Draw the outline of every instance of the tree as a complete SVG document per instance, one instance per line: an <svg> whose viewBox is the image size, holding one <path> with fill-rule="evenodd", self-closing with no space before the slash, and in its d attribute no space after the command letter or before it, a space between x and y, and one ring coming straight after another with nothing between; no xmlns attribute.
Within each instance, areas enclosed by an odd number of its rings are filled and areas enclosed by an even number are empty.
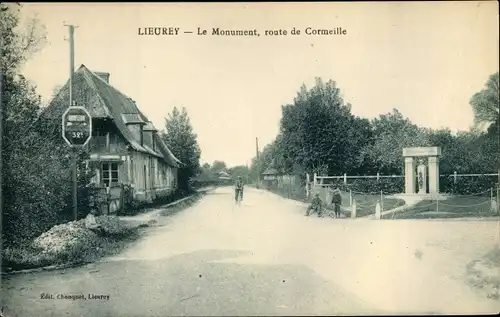
<svg viewBox="0 0 500 317"><path fill-rule="evenodd" d="M429 146L430 144L426 131L414 124L407 118L402 115L396 108L391 113L383 114L371 121L373 137L373 142L364 148L361 155L365 160L367 166L368 172L374 173L379 172L383 174L401 174L403 171L403 165L402 150L406 147L410 147Z"/></svg>
<svg viewBox="0 0 500 317"><path fill-rule="evenodd" d="M183 106L180 112L176 106L166 119L165 131L161 134L164 140L172 152L183 164L178 173L179 189L183 191L190 191L190 179L196 175L200 169L200 158L201 152L197 140L197 136L193 131L187 111Z"/></svg>
<svg viewBox="0 0 500 317"><path fill-rule="evenodd" d="M473 109L475 120L475 125L482 125L487 124L490 126L497 126L500 116L499 111L500 102L499 98L500 90L499 76L499 72L495 72L497 73L491 75L487 81L484 89L479 92L475 93L471 98L470 103Z"/></svg>
<svg viewBox="0 0 500 317"><path fill-rule="evenodd" d="M222 171L223 171L227 170L227 166L225 162L217 160L215 160L212 165L211 168L212 172L216 174Z"/></svg>
<svg viewBox="0 0 500 317"><path fill-rule="evenodd" d="M70 150L59 134L52 133L42 124L39 116L41 108L41 98L36 92L35 87L19 73L20 67L30 56L42 48L46 38L43 26L34 18L23 28L19 25L19 4L0 4L0 33L2 37L0 62L2 69L1 76L2 84L3 124L2 147L1 152L3 165L1 170L2 176L2 193L5 203L2 215L2 240L6 245L19 244L34 238L54 225L71 219L72 204L71 171L69 156ZM79 174L79 210L85 214L86 207L88 211L88 182L91 176L86 170L83 160L86 154L83 150L79 155L83 162L78 166ZM55 123L60 127L60 118L52 118Z"/></svg>
<svg viewBox="0 0 500 317"><path fill-rule="evenodd" d="M486 151L490 152L494 149L497 149L494 152L499 175L499 184L500 182L500 95L499 97L500 91L499 72L496 72L489 77L483 90L474 94L470 101L474 114L476 126L487 126L487 135L482 138L486 139L483 143L493 148L491 149L485 148ZM491 161L495 161L492 158Z"/></svg>
<svg viewBox="0 0 500 317"><path fill-rule="evenodd" d="M239 166L235 166L229 169L229 173L233 179L234 178L241 177L246 180L249 175L249 169L247 166L241 165Z"/></svg>
<svg viewBox="0 0 500 317"><path fill-rule="evenodd" d="M280 124L280 139L278 143L281 154L287 170L300 168L311 173L316 172L326 174L359 173L365 163L360 155L362 149L370 143L371 135L370 123L366 120L353 116L350 111L352 105L344 103L335 82L330 80L326 84L318 77L315 86L309 90L303 85L294 100L294 104L282 106L282 118Z"/></svg>
<svg viewBox="0 0 500 317"><path fill-rule="evenodd" d="M46 43L47 36L45 27L36 16L29 18L26 25L19 25L21 5L16 3L0 3L0 32L2 42L0 46L1 57L0 64L2 71L5 76L12 76L16 74L21 66L34 54L41 50Z"/></svg>

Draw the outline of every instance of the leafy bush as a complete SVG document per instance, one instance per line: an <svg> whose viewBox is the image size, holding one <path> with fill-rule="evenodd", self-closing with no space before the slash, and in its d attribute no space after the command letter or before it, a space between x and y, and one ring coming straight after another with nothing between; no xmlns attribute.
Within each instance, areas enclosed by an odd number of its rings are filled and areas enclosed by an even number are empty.
<svg viewBox="0 0 500 317"><path fill-rule="evenodd" d="M467 177L459 176L455 182L453 176L443 177L440 178L440 191L443 192L461 195L476 195L474 194L484 193L488 195L491 189L496 187L497 180L497 176L489 176L481 175L483 176L471 177Z"/></svg>
<svg viewBox="0 0 500 317"><path fill-rule="evenodd" d="M378 180L375 178L360 178L356 179L348 179L346 184L344 184L343 179L334 180L330 182L333 186L337 187L341 190L346 192L350 191L369 194L377 194L381 192L381 191L385 194L391 194L400 193L404 192L404 178L381 178Z"/></svg>

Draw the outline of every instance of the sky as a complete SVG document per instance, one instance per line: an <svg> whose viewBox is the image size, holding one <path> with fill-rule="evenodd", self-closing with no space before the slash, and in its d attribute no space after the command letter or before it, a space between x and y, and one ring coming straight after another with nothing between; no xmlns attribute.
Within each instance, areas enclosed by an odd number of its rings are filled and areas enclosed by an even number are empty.
<svg viewBox="0 0 500 317"><path fill-rule="evenodd" d="M44 49L29 60L23 69L24 75L35 83L46 104L50 100L54 87L65 83L69 76L69 49L67 24L75 24L75 70L83 63L92 71L110 72L110 84L136 101L138 106L159 130L164 128L165 119L175 106L186 108L202 151L201 163L223 160L230 166L249 164L256 151L256 136L261 148L273 141L278 132L282 105L292 103L301 85L312 87L315 77L336 81L346 102L351 102L354 115L372 119L395 108L417 125L434 128L448 127L453 131L466 130L473 124L473 115L469 101L472 95L482 89L488 77L499 69L498 3L494 1L482 2L447 2L261 3L99 3L38 3L24 4L23 17L37 16L46 27L48 42ZM212 36L212 28L226 29L258 29L259 37ZM138 35L138 30L145 27L179 27L179 35L148 36ZM346 35L304 35L306 27L317 29L345 28ZM288 30L287 36L264 36L265 30ZM197 35L197 28L206 29L209 35ZM293 27L301 31L301 35L289 35Z"/></svg>

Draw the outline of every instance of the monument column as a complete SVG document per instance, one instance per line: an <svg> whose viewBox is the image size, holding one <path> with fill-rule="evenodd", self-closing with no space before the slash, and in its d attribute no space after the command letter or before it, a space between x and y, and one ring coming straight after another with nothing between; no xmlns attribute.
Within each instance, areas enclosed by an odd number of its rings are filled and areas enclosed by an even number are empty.
<svg viewBox="0 0 500 317"><path fill-rule="evenodd" d="M432 194L438 194L439 192L439 157L435 156L432 156L428 158L429 170L429 193Z"/></svg>
<svg viewBox="0 0 500 317"><path fill-rule="evenodd" d="M412 157L405 157L405 193L408 194L414 194L415 192L415 173L414 158Z"/></svg>

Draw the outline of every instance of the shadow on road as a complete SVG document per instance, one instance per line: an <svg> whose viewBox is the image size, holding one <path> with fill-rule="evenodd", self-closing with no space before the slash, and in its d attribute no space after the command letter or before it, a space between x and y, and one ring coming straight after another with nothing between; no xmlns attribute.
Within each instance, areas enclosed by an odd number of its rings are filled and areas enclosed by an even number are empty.
<svg viewBox="0 0 500 317"><path fill-rule="evenodd" d="M85 267L53 272L44 272L15 276L4 281L1 305L5 306L8 316L144 316L205 315L322 315L375 313L375 311L351 294L347 293L335 284L322 278L309 268L299 265L264 265L225 263L219 263L215 261L247 255L249 252L223 250L205 250L191 253L178 255L163 260L132 260L96 263ZM84 294L88 300L39 299L42 293L59 294ZM109 300L91 300L87 294L109 295Z"/></svg>

